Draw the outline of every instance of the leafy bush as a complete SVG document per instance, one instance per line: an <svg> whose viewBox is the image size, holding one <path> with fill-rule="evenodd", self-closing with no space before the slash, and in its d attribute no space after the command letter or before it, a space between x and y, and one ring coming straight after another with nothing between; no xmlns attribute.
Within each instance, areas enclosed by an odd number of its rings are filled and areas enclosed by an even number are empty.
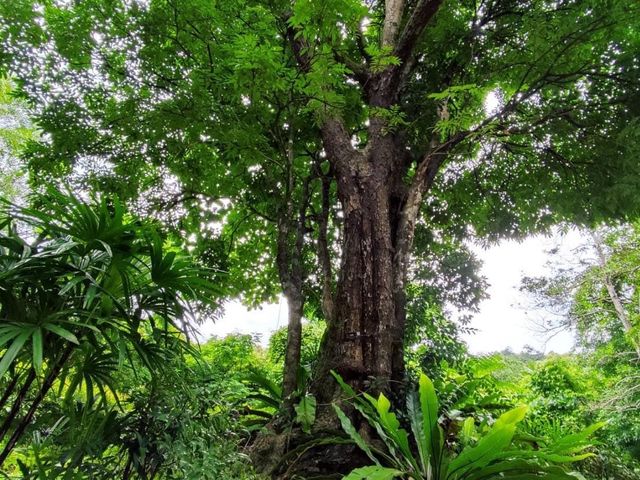
<svg viewBox="0 0 640 480"><path fill-rule="evenodd" d="M602 425L597 423L578 433L549 442L544 439L520 435L517 431L517 426L525 416L528 407L521 406L504 413L491 424L477 428L472 417L465 418L459 426L460 431L456 442L452 442L449 431L445 431L439 423L438 401L433 384L427 376L421 374L417 395L409 395L407 409L412 436L402 427L396 415L390 411L391 404L383 393L376 399L365 393L359 396L335 374L338 381L356 409L375 430L382 441L384 448L380 448L362 437L339 405L334 407L345 431L373 462L371 466L355 469L344 479L349 480L375 479L380 480L398 478L432 480L478 480L504 477L523 480L539 478L576 480L560 466L590 457L592 453L583 453L590 445L589 436Z"/></svg>
<svg viewBox="0 0 640 480"><path fill-rule="evenodd" d="M3 409L1 464L6 458L4 473L12 478L64 479L158 478L251 478L245 457L237 451L240 438L234 415L236 406L230 398L242 398L242 392L231 396L230 367L241 359L236 348L229 352L205 350L220 367L214 368L187 342L187 323L205 303L214 308L217 290L209 279L211 273L161 235L155 224L135 218L116 198L85 201L50 188L44 195L32 198L38 208L20 208L7 203L0 211L0 383L3 393L0 405ZM250 342L243 349L253 358L254 345Z"/></svg>

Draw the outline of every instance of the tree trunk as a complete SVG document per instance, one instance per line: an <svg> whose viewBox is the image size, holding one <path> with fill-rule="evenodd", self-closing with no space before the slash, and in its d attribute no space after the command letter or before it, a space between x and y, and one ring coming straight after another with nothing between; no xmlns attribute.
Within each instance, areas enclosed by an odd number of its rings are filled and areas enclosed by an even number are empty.
<svg viewBox="0 0 640 480"><path fill-rule="evenodd" d="M343 230L342 261L335 302L335 319L329 325L320 353L314 391L320 402L326 403L334 400L337 393L335 382L329 372L333 370L354 387L377 392L390 389L391 382L402 381L404 373L402 358L402 346L404 331L404 295L399 295L394 280L398 275L404 279L404 272L396 272L397 264L394 258L397 230L400 213L395 201L393 170L389 167L396 152L392 143L384 140L373 143L374 147L356 155L349 164L349 171L337 176L338 190L344 216Z"/></svg>
<svg viewBox="0 0 640 480"><path fill-rule="evenodd" d="M297 372L300 365L302 333L302 325L303 303L300 292L291 292L286 296L288 305L288 315L287 342L283 375L283 402L285 410L291 410L293 402L293 395L297 388Z"/></svg>
<svg viewBox="0 0 640 480"><path fill-rule="evenodd" d="M306 223L306 212L309 200L309 184L312 178L308 177L304 180L302 196L299 204L297 220L294 224L291 220L291 214L293 210L293 201L289 195L287 209L288 217L282 218L279 224L279 232L277 261L280 278L284 293L288 303L288 318L287 341L283 374L283 383L282 394L284 411L292 413L294 394L297 388L298 370L300 366L302 333L302 320L304 303L303 286L303 252ZM289 238L294 225L295 241L292 250ZM289 179L292 184L293 176L290 172ZM293 156L291 152L289 160L293 162Z"/></svg>

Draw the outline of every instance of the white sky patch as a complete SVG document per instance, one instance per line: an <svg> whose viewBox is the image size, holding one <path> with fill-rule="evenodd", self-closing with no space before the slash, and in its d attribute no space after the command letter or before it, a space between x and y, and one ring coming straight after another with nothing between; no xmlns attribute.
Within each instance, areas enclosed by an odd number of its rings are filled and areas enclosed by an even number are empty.
<svg viewBox="0 0 640 480"><path fill-rule="evenodd" d="M249 310L238 301L232 301L226 304L223 317L214 322L208 319L198 328L201 340L205 340L213 336L223 337L229 334L242 334L259 335L261 345L267 346L269 338L273 332L282 326L286 326L288 321L288 310L286 300L282 297L280 302L275 304L264 304L258 309Z"/></svg>
<svg viewBox="0 0 640 480"><path fill-rule="evenodd" d="M484 101L484 107L485 115L490 116L495 114L500 111L503 106L504 101L500 92L498 89L494 89L487 94Z"/></svg>
<svg viewBox="0 0 640 480"><path fill-rule="evenodd" d="M489 298L481 303L479 313L475 315L470 326L477 329L476 333L464 337L472 353L485 353L507 349L520 352L527 345L546 353L566 353L572 349L574 341L572 332L562 332L550 338L548 334L542 332L538 326L548 313L541 310L527 310L529 296L519 290L523 276L539 276L551 274L551 269L548 263L551 258L547 252L558 245L560 254L569 255L581 242L581 236L575 231L571 231L565 235L556 235L549 237L539 235L530 237L521 242L513 241L504 241L490 248L473 247L474 252L484 261L482 272L490 285L488 289Z"/></svg>

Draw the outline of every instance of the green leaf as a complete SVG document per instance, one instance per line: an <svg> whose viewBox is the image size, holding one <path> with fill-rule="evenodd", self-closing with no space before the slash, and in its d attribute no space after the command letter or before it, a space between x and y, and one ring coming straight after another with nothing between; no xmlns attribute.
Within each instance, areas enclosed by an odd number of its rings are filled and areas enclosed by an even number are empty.
<svg viewBox="0 0 640 480"><path fill-rule="evenodd" d="M465 476L465 480L488 480L493 479L502 474L507 478L520 478L516 475L525 474L538 474L547 468L536 461L521 459L514 459L495 463L485 467L479 471L471 473ZM562 471L555 470L553 473L559 478L570 480L574 478ZM514 451L514 456L518 454ZM550 477L541 477L545 479Z"/></svg>
<svg viewBox="0 0 640 480"><path fill-rule="evenodd" d="M19 354L23 346L28 339L31 335L32 331L26 331L17 336L8 348L0 361L0 378L4 375L9 368L11 364Z"/></svg>
<svg viewBox="0 0 640 480"><path fill-rule="evenodd" d="M403 475L403 472L395 469L375 465L355 469L342 479L345 480L390 480Z"/></svg>
<svg viewBox="0 0 640 480"><path fill-rule="evenodd" d="M380 464L377 458L373 454L370 448L365 441L356 430L349 418L343 412L336 404L332 404L333 407L341 423L343 429L360 449L364 451L367 455L375 464L379 466Z"/></svg>
<svg viewBox="0 0 640 480"><path fill-rule="evenodd" d="M73 289L76 285L87 279L84 277L75 277L69 281L59 292L59 295L63 295L67 293L69 290Z"/></svg>
<svg viewBox="0 0 640 480"><path fill-rule="evenodd" d="M312 395L305 395L295 407L296 415L296 421L301 425L304 432L308 434L315 420L316 410L316 398Z"/></svg>
<svg viewBox="0 0 640 480"><path fill-rule="evenodd" d="M41 371L43 359L43 339L42 330L38 327L33 333L32 340L32 345L33 361L34 369L38 375Z"/></svg>
<svg viewBox="0 0 640 480"><path fill-rule="evenodd" d="M398 448L402 454L400 459L408 461L414 468L418 468L409 446L408 437L407 433L404 429L400 428L400 423L395 414L390 411L391 403L384 394L380 393L377 401L373 403L377 411L379 421L389 439L396 443L392 447L387 440L387 445L395 456L395 449Z"/></svg>
<svg viewBox="0 0 640 480"><path fill-rule="evenodd" d="M53 324L46 324L42 327L69 341L76 344L79 344L77 337L72 333L65 329L57 325Z"/></svg>
<svg viewBox="0 0 640 480"><path fill-rule="evenodd" d="M463 444L467 445L471 443L475 436L476 435L475 422L473 417L468 417L463 422L460 434L460 438Z"/></svg>
<svg viewBox="0 0 640 480"><path fill-rule="evenodd" d="M7 343L11 340L18 336L21 332L20 328L14 325L9 325L2 329L0 335L0 349Z"/></svg>
<svg viewBox="0 0 640 480"><path fill-rule="evenodd" d="M596 431L607 424L604 422L601 422L590 425L590 426L575 434L571 434L561 438L549 446L548 450L554 453L569 453L577 448L581 450L586 447L586 443L588 443L589 437Z"/></svg>
<svg viewBox="0 0 640 480"><path fill-rule="evenodd" d="M527 406L522 406L511 410L502 415L495 423L489 433L480 440L474 448L467 447L449 464L448 473L449 476L456 475L458 477L469 471L482 469L495 459L500 457L503 452L511 443L515 432L516 424L524 418L527 410Z"/></svg>
<svg viewBox="0 0 640 480"><path fill-rule="evenodd" d="M356 392L353 389L353 388L346 383L339 374L332 370L331 373L332 375L336 380L342 389L348 396L352 398L356 398L357 396Z"/></svg>
<svg viewBox="0 0 640 480"><path fill-rule="evenodd" d="M419 397L423 423L422 426L422 433L425 452L429 456L429 461L436 474L439 470L438 460L442 447L443 440L438 423L438 401L434 386L431 380L425 375L421 374L419 380Z"/></svg>
<svg viewBox="0 0 640 480"><path fill-rule="evenodd" d="M523 420L526 415L528 408L525 404L508 411L500 416L496 421L493 428L498 428L504 426L518 423Z"/></svg>

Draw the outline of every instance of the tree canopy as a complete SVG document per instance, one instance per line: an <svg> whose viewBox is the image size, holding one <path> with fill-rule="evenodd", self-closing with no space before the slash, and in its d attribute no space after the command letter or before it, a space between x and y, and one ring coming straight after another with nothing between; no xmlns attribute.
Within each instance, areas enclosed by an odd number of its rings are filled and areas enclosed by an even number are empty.
<svg viewBox="0 0 640 480"><path fill-rule="evenodd" d="M290 302L283 398L294 401L302 338L301 317L313 313L328 323L308 393L319 399L319 416L339 428L338 418L328 405L342 393L330 372L335 371L357 391L404 393L406 348L420 331L433 339L451 337L451 324L439 321L452 307L473 311L482 297L484 285L465 240L493 241L545 230L562 220L590 226L609 219L628 219L640 214L638 146L640 135L640 5L612 0L385 0L226 0L15 1L0 4L1 66L19 82L20 96L32 106L42 138L29 144L24 155L34 186L69 179L76 187L116 193L181 236L199 258L224 272L222 298L239 296L253 306L282 292ZM273 459L284 456L283 443L263 445Z"/></svg>

